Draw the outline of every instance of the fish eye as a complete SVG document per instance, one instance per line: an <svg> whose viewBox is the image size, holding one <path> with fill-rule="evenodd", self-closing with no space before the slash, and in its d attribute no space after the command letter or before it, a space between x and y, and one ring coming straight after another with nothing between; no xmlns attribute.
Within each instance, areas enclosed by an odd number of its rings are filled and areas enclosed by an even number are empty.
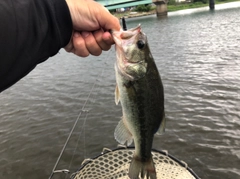
<svg viewBox="0 0 240 179"><path fill-rule="evenodd" d="M142 40L138 40L137 43L137 45L139 49L143 49L145 45L145 44Z"/></svg>

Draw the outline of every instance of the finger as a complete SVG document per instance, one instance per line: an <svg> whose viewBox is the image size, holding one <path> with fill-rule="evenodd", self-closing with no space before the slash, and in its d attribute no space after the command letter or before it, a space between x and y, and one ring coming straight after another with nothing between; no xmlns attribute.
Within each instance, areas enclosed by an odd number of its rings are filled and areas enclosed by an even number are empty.
<svg viewBox="0 0 240 179"><path fill-rule="evenodd" d="M111 43L107 42L109 41L103 38L104 32L101 28L100 30L94 32L93 34L96 40L96 41L102 50L106 51L110 49L111 47Z"/></svg>
<svg viewBox="0 0 240 179"><path fill-rule="evenodd" d="M79 32L74 32L72 42L73 40L73 45L74 47L72 51L75 54L81 57L87 57L89 54L89 52L85 44L85 41Z"/></svg>
<svg viewBox="0 0 240 179"><path fill-rule="evenodd" d="M72 35L69 41L69 43L63 48L68 52L72 52L73 46L72 37L74 32L72 32Z"/></svg>
<svg viewBox="0 0 240 179"><path fill-rule="evenodd" d="M72 37L70 41L64 48L67 52L72 52L72 51L74 47L73 46Z"/></svg>
<svg viewBox="0 0 240 179"><path fill-rule="evenodd" d="M106 43L111 45L115 43L113 39L112 34L110 32L106 31L107 32L104 32L102 39L103 37L103 39Z"/></svg>
<svg viewBox="0 0 240 179"><path fill-rule="evenodd" d="M91 54L97 56L99 56L102 52L102 50L96 41L92 33L85 31L84 31L81 33L83 38L85 42L86 47L90 53Z"/></svg>

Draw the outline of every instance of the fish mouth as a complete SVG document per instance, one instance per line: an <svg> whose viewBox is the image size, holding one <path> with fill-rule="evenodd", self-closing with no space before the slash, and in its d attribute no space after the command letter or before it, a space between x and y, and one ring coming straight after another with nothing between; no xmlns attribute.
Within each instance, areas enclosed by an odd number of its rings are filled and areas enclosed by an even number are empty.
<svg viewBox="0 0 240 179"><path fill-rule="evenodd" d="M141 27L140 23L137 27L129 29L130 30L124 31L122 29L119 31L114 31L112 32L114 43L115 41L116 46L121 47L124 45L128 45L127 44L123 44L123 41L128 40L129 40L131 41L127 43L131 44L129 43L133 41L129 39L135 39L133 38L141 32Z"/></svg>
<svg viewBox="0 0 240 179"><path fill-rule="evenodd" d="M122 31L121 35L120 36L122 40L124 40L129 39L138 34L141 32L141 26L140 23L137 27L129 29L128 31Z"/></svg>
<svg viewBox="0 0 240 179"><path fill-rule="evenodd" d="M125 76L125 78L131 81L133 81L135 78L131 75L126 72L126 69L130 66L135 65L133 64L138 64L141 62L139 61L134 61L134 62L127 58L124 52L124 47L126 47L134 43L136 39L136 37L141 31L141 26L140 23L137 27L129 29L130 30L124 31L122 29L119 31L114 31L112 32L113 38L115 42L115 46L117 54L117 60L116 67L115 67L118 72L124 76Z"/></svg>

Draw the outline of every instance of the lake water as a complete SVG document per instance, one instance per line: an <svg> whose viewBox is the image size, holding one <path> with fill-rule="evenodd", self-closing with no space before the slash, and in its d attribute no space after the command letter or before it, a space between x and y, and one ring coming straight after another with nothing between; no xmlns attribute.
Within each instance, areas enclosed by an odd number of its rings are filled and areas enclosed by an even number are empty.
<svg viewBox="0 0 240 179"><path fill-rule="evenodd" d="M157 19L155 15L127 20L128 28L133 27L141 23L143 31L147 34L151 50L161 75L165 90L165 105L167 121L167 127L164 135L155 137L154 148L161 150L168 150L170 154L186 162L202 179L240 179L240 173L240 39L240 3L236 3L239 7L224 9L229 5L216 6L216 11L210 11L206 8L169 13L168 19ZM75 131L64 152L57 169L67 168L73 172L78 169L83 159L96 156L101 152L103 147L116 148L117 144L113 136L114 130L121 116L121 106L116 106L114 102L115 78L114 67L115 59L115 51L113 47L110 51L104 53L99 57L80 58L61 50L58 55L41 64L26 77L12 87L0 94L0 179L39 179L48 178L71 129L80 112L83 111ZM65 178L65 174L57 174L52 178Z"/></svg>

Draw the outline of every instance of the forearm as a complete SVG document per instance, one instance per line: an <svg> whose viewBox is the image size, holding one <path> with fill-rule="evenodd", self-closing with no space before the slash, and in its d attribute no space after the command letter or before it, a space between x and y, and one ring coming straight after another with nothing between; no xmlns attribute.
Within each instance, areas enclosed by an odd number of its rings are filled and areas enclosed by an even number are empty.
<svg viewBox="0 0 240 179"><path fill-rule="evenodd" d="M0 3L0 92L13 84L32 70L37 64L42 62L51 56L55 55L59 50L61 48L67 45L71 37L72 31L72 23L69 11L65 0L1 0Z"/></svg>

